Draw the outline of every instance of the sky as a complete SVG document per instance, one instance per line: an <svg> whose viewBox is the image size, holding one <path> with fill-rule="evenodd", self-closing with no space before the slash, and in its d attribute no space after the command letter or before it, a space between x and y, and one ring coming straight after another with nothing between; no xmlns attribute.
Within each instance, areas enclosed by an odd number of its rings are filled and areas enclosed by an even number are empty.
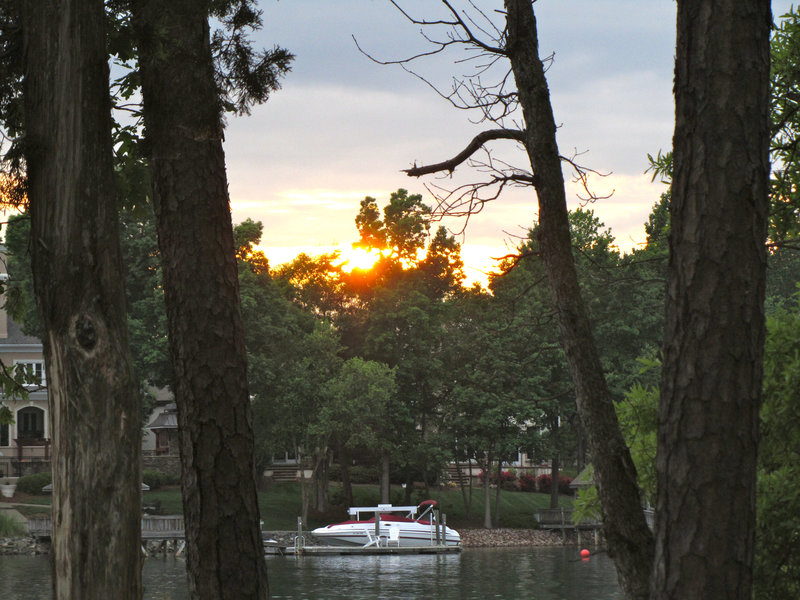
<svg viewBox="0 0 800 600"><path fill-rule="evenodd" d="M400 172L413 164L437 162L456 155L487 124L474 124L477 115L455 109L427 84L396 65L378 65L359 51L355 42L379 60L401 59L429 49L419 31L387 0L259 0L265 26L255 37L262 46L282 45L296 55L292 69L266 104L253 108L251 116L228 119L225 147L234 224L249 218L264 223L262 247L273 266L288 261L302 251L313 254L348 248L358 237L354 221L363 197L374 196L382 208L391 193L401 187L422 195L427 205L435 203L424 184L451 186L479 179L479 174L462 165L451 178L432 176L416 180ZM547 74L562 156L576 155L579 163L607 175L591 179L592 191L602 197L588 206L613 234L624 252L644 242L644 224L665 186L646 175L647 155L670 149L674 119L673 84L676 2L669 0L538 0L534 5L538 22L541 56L555 55ZM459 235L469 280L482 280L493 258L509 253L537 218L535 191L528 188L505 194L471 218L464 233ZM439 89L448 90L453 79L472 71L462 52L428 57L414 63L414 69ZM411 16L430 19L441 15L441 4L432 0L398 0ZM507 141L494 144L499 157L525 167L523 151ZM585 205L568 169L564 169L570 209ZM503 7L501 0L472 0L490 16ZM465 228L462 219L443 222L455 234ZM791 2L774 1L773 14L786 13ZM468 8L466 0L454 0L457 7Z"/></svg>

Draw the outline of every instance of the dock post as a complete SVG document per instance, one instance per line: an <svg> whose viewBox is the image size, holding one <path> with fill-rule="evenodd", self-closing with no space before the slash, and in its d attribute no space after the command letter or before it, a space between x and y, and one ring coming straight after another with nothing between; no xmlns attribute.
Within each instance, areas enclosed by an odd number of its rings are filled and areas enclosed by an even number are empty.
<svg viewBox="0 0 800 600"><path fill-rule="evenodd" d="M376 547L380 547L380 513L376 511L375 516L375 531Z"/></svg>
<svg viewBox="0 0 800 600"><path fill-rule="evenodd" d="M298 516L297 521L297 534L296 541L295 545L297 550L301 550L304 544L303 531L303 521L301 516Z"/></svg>
<svg viewBox="0 0 800 600"><path fill-rule="evenodd" d="M438 510L434 512L435 517L436 537L436 545L441 545L440 519L440 513Z"/></svg>
<svg viewBox="0 0 800 600"><path fill-rule="evenodd" d="M441 514L442 524L442 545L445 546L447 545L446 534L447 536L446 530L447 532L446 519L446 514Z"/></svg>

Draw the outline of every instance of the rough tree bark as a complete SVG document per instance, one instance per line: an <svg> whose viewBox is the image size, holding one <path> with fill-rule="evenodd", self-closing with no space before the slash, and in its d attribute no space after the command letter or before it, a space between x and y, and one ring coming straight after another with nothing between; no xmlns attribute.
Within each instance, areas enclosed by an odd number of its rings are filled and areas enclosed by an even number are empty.
<svg viewBox="0 0 800 600"><path fill-rule="evenodd" d="M764 333L765 248L768 202L768 100L770 0L705 0L678 2L678 36L675 85L676 101L668 295L659 423L657 526L656 557L652 597L658 599L711 598L751 598L755 510L755 479Z"/></svg>
<svg viewBox="0 0 800 600"><path fill-rule="evenodd" d="M525 121L525 146L533 172L539 207L539 243L558 318L561 338L575 388L578 410L586 432L602 507L604 529L610 554L614 559L622 588L627 598L644 598L648 596L653 554L653 539L644 519L634 465L621 433L611 395L607 386L588 317L582 299L572 254L564 182L556 139L556 129L543 65L539 57L536 21L531 0L506 0L507 20L507 53L510 60Z"/></svg>
<svg viewBox="0 0 800 600"><path fill-rule="evenodd" d="M252 418L248 389L243 329L240 312L238 282L223 149L220 104L209 42L208 3L195 0L136 0L133 4L139 43L146 134L151 150L150 160L169 329L170 349L181 440L182 484L191 598L210 599L263 599L269 595L259 520L254 467Z"/></svg>
<svg viewBox="0 0 800 600"><path fill-rule="evenodd" d="M23 30L25 63L24 96L26 136L25 148L32 229L32 259L36 296L43 323L53 455L53 597L57 599L141 599L140 517L141 503L139 466L141 442L137 393L129 357L113 172L108 71L104 26L104 6L102 0L23 0L17 4Z"/></svg>

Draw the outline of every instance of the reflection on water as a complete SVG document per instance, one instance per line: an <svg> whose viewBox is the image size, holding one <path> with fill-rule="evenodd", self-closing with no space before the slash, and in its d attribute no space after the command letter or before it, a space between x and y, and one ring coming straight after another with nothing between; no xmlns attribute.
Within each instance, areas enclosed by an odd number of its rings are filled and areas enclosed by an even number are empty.
<svg viewBox="0 0 800 600"><path fill-rule="evenodd" d="M48 556L0 556L0 600L45 600L51 597L50 561ZM143 574L144 600L188 600L188 595L185 571L185 561L178 559L160 559L155 558L145 560L143 564Z"/></svg>
<svg viewBox="0 0 800 600"><path fill-rule="evenodd" d="M611 561L604 555L595 556L587 561L580 560L577 549L573 548L469 549L460 554L436 555L377 556L268 557L271 596L276 600L398 598L482 599L486 598L552 600L617 600L622 598ZM51 595L48 557L0 556L0 600L43 600ZM188 598L183 559L148 559L143 563L144 600L184 600Z"/></svg>
<svg viewBox="0 0 800 600"><path fill-rule="evenodd" d="M585 561L579 560L576 548L527 548L523 549L469 549L460 554L395 556L343 556L292 558L274 558L270 560L270 586L274 599L317 599L416 598L473 599L496 598L550 600L614 600L622 598L611 561L604 554Z"/></svg>

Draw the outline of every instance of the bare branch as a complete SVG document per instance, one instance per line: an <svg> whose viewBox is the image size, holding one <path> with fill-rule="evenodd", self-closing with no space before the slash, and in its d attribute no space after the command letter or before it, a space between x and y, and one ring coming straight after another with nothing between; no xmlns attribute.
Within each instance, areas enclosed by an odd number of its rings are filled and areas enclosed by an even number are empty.
<svg viewBox="0 0 800 600"><path fill-rule="evenodd" d="M415 166L411 168L403 170L409 177L418 177L429 174L442 172L446 171L452 173L456 167L466 161L476 152L483 147L486 142L499 139L506 139L513 140L524 143L524 133L518 130L504 129L494 129L479 133L459 154L448 160L431 165Z"/></svg>

